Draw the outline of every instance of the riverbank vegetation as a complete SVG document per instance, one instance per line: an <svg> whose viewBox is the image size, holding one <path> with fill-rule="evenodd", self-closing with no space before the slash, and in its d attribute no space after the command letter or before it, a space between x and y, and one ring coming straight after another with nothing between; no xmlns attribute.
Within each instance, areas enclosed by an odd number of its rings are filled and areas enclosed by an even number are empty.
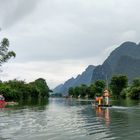
<svg viewBox="0 0 140 140"><path fill-rule="evenodd" d="M140 99L140 79L134 79L131 85L123 89L121 93L121 97L126 98L128 97L132 99Z"/></svg>
<svg viewBox="0 0 140 140"><path fill-rule="evenodd" d="M94 83L88 86L83 84L84 85L78 86L73 88L73 87L70 88L68 92L70 96L77 97L75 98L80 97L85 97L94 98L97 94L97 96L101 96L103 92L103 89L104 91L106 84L105 86L105 81L101 80L99 80Z"/></svg>
<svg viewBox="0 0 140 140"><path fill-rule="evenodd" d="M127 76L123 75L116 75L111 78L109 85L106 85L106 82L102 80L98 80L90 85L89 86L85 85L83 85L75 87L71 87L68 92L69 96L72 96L76 98L80 97L85 98L89 97L90 98L94 98L96 96L102 96L104 90L107 89L110 91L110 96L113 98L117 99L122 98L139 99L140 99L140 79L135 79L130 83L129 84Z"/></svg>
<svg viewBox="0 0 140 140"><path fill-rule="evenodd" d="M41 78L38 79L33 82L27 84L27 83L24 82L26 81L19 81L15 79L16 80L11 80L7 82L1 82L0 85L0 93L4 96L6 101L11 101L28 100L35 99L48 98L49 96L50 89L49 88L45 80Z"/></svg>

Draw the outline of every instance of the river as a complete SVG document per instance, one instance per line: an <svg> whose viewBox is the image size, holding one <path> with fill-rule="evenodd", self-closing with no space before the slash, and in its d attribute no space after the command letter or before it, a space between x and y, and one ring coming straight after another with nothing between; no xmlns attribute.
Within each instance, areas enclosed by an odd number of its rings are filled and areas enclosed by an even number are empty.
<svg viewBox="0 0 140 140"><path fill-rule="evenodd" d="M16 107L10 107L0 110L0 140L123 140L140 140L140 102L128 101L112 101L114 106L110 108L104 109L92 107L90 101L83 100L67 99L57 99L53 98L48 101L42 104L31 104L29 105L23 104Z"/></svg>

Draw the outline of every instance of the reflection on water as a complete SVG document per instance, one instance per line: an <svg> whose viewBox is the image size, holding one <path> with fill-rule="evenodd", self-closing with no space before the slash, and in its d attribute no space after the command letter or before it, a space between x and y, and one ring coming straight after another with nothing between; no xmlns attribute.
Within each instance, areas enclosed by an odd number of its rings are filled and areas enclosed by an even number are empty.
<svg viewBox="0 0 140 140"><path fill-rule="evenodd" d="M110 117L109 110L108 106L107 108L97 107L95 107L96 113L96 115L98 119L102 119L103 118L105 122L107 128L108 126L109 128L110 121Z"/></svg>
<svg viewBox="0 0 140 140"><path fill-rule="evenodd" d="M120 140L132 140L130 139L139 140L140 138L140 107L138 102L133 104L129 108L128 103L126 106L122 106L123 103L118 103L119 107L115 102L115 106L111 108L98 108L92 107L90 101L83 100L63 99L50 99L49 102L47 101L22 102L18 107L12 108L7 108L0 111L0 121L1 119L0 128L0 140L42 140L92 140L90 139L97 140L113 140L111 139Z"/></svg>

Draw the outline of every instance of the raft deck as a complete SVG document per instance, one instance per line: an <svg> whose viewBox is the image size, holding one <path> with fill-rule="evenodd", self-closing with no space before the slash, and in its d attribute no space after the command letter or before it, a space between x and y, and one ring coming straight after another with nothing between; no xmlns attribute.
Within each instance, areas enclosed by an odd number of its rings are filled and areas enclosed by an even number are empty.
<svg viewBox="0 0 140 140"><path fill-rule="evenodd" d="M112 107L112 105L95 105L98 107Z"/></svg>

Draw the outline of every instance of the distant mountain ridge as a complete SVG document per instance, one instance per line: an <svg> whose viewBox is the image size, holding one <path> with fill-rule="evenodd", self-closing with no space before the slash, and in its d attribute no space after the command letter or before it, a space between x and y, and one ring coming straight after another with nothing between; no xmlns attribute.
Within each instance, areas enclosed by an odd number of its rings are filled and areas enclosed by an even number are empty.
<svg viewBox="0 0 140 140"><path fill-rule="evenodd" d="M76 79L72 78L65 82L61 88L59 88L59 90L54 89L54 91L60 93L67 94L69 88L72 87L78 86L82 84L84 84L88 85L97 80L105 80L107 76L109 80L112 76L112 75L119 74L127 75L130 81L136 77L140 77L140 44L137 44L133 42L125 42L113 51L111 53L107 59L106 59L102 65L95 66L91 65L80 75L79 75L75 78Z"/></svg>
<svg viewBox="0 0 140 140"><path fill-rule="evenodd" d="M63 84L61 84L56 87L55 88L53 91L53 93L62 93L60 92L59 92L63 86Z"/></svg>
<svg viewBox="0 0 140 140"><path fill-rule="evenodd" d="M95 66L91 65L89 65L83 73L79 75L75 78L71 78L66 81L62 86L62 84L57 86L53 91L53 93L62 93L66 95L68 91L69 88L72 87L78 86L82 84L90 85L89 84L91 83L93 70L95 69Z"/></svg>
<svg viewBox="0 0 140 140"><path fill-rule="evenodd" d="M96 67L93 73L92 79L92 83L93 82L100 79L105 80L106 76L107 76L109 80L112 76L113 75L118 74L122 74L127 75L130 80L132 80L133 77L137 77L140 76L138 72L140 69L140 65L134 63L132 68L132 63L129 63L136 60L137 62L140 61L140 54L139 56L140 50L140 44L138 44L131 42L126 42L122 44L117 48L113 51L111 53L107 59L106 59L102 65ZM130 71L135 71L135 74L130 76ZM123 70L126 69L125 71Z"/></svg>

